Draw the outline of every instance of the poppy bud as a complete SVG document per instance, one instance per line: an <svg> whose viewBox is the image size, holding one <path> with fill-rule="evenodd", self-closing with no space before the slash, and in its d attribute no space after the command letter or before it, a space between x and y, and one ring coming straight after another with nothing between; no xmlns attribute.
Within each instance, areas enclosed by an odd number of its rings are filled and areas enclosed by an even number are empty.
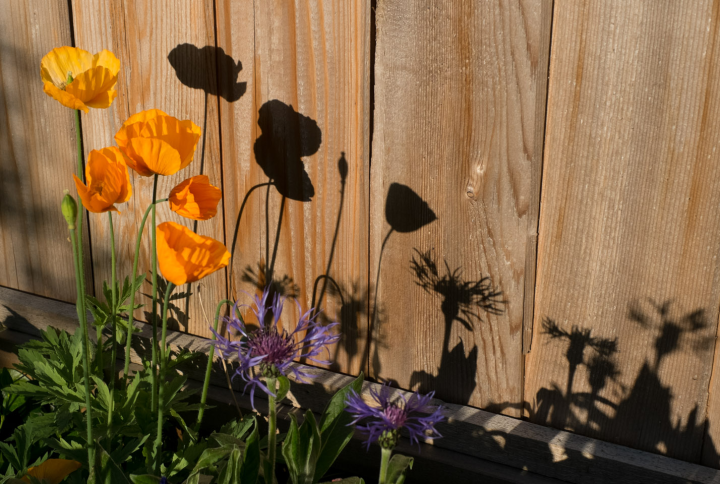
<svg viewBox="0 0 720 484"><path fill-rule="evenodd" d="M66 191L64 197L62 201L61 206L62 213L66 220L68 224L68 230L74 230L77 217L77 204L74 198Z"/></svg>

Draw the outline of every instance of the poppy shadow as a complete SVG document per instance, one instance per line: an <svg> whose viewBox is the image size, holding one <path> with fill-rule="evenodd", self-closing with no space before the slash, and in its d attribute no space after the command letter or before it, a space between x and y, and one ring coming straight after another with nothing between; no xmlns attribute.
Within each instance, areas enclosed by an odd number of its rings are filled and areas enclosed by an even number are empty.
<svg viewBox="0 0 720 484"><path fill-rule="evenodd" d="M322 133L316 121L295 111L293 107L278 100L272 100L265 103L259 110L258 125L262 132L255 142L254 151L256 161L281 195L292 200L309 202L315 194L315 189L306 170L302 158L316 153L321 145Z"/></svg>
<svg viewBox="0 0 720 484"><path fill-rule="evenodd" d="M236 62L232 57L226 54L222 48L207 46L201 48L185 43L177 46L169 53L168 60L175 71L177 76L181 83L190 88L203 90L207 94L219 96L229 102L234 102L240 99L245 93L247 89L247 82L237 82L237 78L242 69L241 61Z"/></svg>

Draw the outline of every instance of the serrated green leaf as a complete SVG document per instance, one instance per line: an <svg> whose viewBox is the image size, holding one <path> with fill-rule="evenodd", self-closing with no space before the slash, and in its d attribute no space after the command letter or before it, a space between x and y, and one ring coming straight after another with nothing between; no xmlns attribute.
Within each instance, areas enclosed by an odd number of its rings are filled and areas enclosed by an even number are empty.
<svg viewBox="0 0 720 484"><path fill-rule="evenodd" d="M103 380L98 377L93 375L92 378L95 383L97 388L97 392L100 402L105 410L109 410L111 407L111 395L110 391L108 387Z"/></svg>

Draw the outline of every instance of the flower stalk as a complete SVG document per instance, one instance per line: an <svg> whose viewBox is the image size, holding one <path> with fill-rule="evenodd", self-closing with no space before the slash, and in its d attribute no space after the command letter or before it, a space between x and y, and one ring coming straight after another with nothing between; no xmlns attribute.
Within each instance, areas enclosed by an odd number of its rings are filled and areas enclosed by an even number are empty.
<svg viewBox="0 0 720 484"><path fill-rule="evenodd" d="M200 430L201 423L203 419L209 386L210 378L214 356L215 346L211 344L210 348L201 397L200 406L198 412L198 416L195 428L196 432ZM215 334L217 333L220 316L220 312L223 305L228 304L232 305L232 301L225 299L218 304L216 310L214 322L214 326L212 336L212 341L216 340Z"/></svg>
<svg viewBox="0 0 720 484"><path fill-rule="evenodd" d="M273 377L265 377L266 388L271 391L268 395L268 441L267 458L265 468L265 481L269 484L276 484L275 469L277 442L277 427L276 423L277 417L277 407L276 396L277 392L276 385L277 379Z"/></svg>
<svg viewBox="0 0 720 484"><path fill-rule="evenodd" d="M388 475L389 465L390 458L392 453L392 449L388 448L382 447L381 454L381 463L379 479L379 484L386 484Z"/></svg>
<svg viewBox="0 0 720 484"><path fill-rule="evenodd" d="M160 471L162 448L162 433L164 404L164 392L167 364L167 356L166 339L168 306L170 297L176 285L169 281L163 300L162 333L162 339L160 347L160 371L157 410L158 419L157 424L157 430L155 444L155 458L156 456L155 469L158 474Z"/></svg>
<svg viewBox="0 0 720 484"><path fill-rule="evenodd" d="M152 411L155 412L158 410L157 402L158 394L157 357L157 260L156 237L156 199L157 193L158 175L154 174L152 205L152 217L151 224L152 228L151 239L151 255L152 277L152 329L153 333L152 348L152 366L151 370L152 380ZM166 302L168 298L166 294Z"/></svg>
<svg viewBox="0 0 720 484"><path fill-rule="evenodd" d="M118 308L118 301L116 283L116 252L112 212L108 210L108 216L111 244L111 285L112 301L111 305L112 311L111 318L112 336L112 348L110 373L112 377L110 389L110 399L108 413L108 432L111 433L113 417L115 389L115 373L117 353L117 338L116 315ZM101 332L102 328L98 328L98 332Z"/></svg>

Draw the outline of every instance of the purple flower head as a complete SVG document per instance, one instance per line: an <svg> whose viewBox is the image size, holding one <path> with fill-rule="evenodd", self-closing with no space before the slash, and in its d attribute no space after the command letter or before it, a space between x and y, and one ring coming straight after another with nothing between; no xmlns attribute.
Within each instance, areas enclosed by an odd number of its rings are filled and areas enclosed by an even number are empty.
<svg viewBox="0 0 720 484"><path fill-rule="evenodd" d="M218 340L210 342L222 352L224 358L237 357L240 364L234 376L239 376L246 382L245 390L250 387L251 400L254 408L254 392L257 387L269 395L276 395L263 382L263 378L285 376L292 373L298 381L304 382L313 375L291 364L294 359L302 357L319 364L329 364L329 362L318 358L322 351L339 340L339 335L331 334L330 330L339 323L323 326L318 323L312 309L301 315L294 329L290 334L286 329L279 330L278 323L286 300L275 294L270 301L270 290L268 286L261 296L254 296L252 305L242 305L236 302L230 317L224 318L229 327L239 332L241 337L238 341L231 341L212 330ZM259 328L248 327L242 317L237 316L239 307L248 307L258 320ZM300 304L295 300L299 310Z"/></svg>
<svg viewBox="0 0 720 484"><path fill-rule="evenodd" d="M434 426L445 419L442 413L443 408L428 405L435 392L431 392L425 396L415 393L408 398L401 394L394 402L390 401L390 389L387 385L383 385L378 393L374 388L370 390L371 396L380 406L370 406L352 389L346 399L347 411L355 418L351 425L355 424L364 419L369 419L356 428L367 435L366 443L368 450L371 443L377 441L384 448L392 449L397 443L399 436L400 429L405 428L409 434L410 441L419 445L419 438L433 439L442 437Z"/></svg>

